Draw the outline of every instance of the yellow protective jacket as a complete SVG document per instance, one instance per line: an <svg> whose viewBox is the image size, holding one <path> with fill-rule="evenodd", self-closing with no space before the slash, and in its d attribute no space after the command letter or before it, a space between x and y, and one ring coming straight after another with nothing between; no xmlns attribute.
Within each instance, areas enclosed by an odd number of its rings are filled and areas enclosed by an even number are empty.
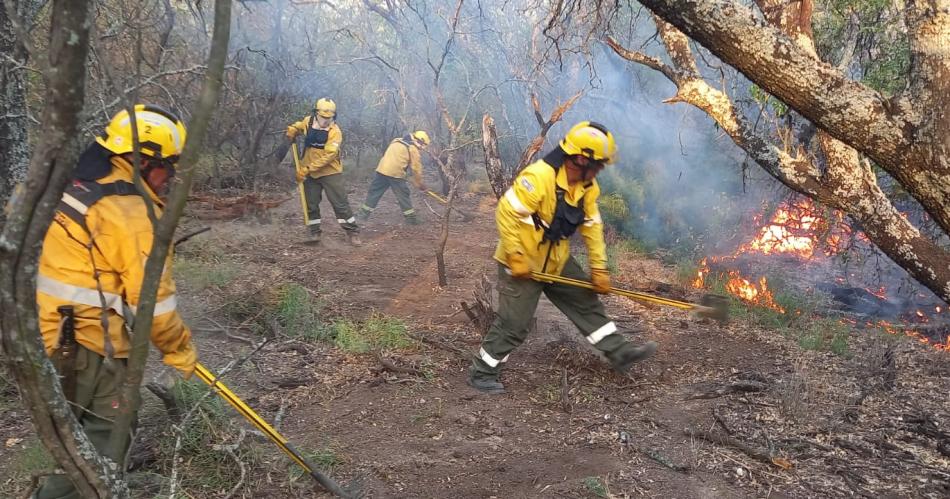
<svg viewBox="0 0 950 499"><path fill-rule="evenodd" d="M513 253L523 253L533 271L560 274L570 255L569 240L562 240L553 244L549 241L542 242L544 233L542 228L537 228L531 214L537 214L545 225L549 225L554 217L557 201L557 187L563 188L565 201L572 206L583 208L584 220L577 229L587 245L590 269L607 269L606 249L603 234L603 224L597 204L600 189L595 179L586 183L568 184L565 168L561 167L556 170L544 158L529 165L516 177L512 185L498 203L496 210L496 223L499 233L499 241L494 256L497 261L507 265L506 256Z"/></svg>
<svg viewBox="0 0 950 499"><path fill-rule="evenodd" d="M403 137L395 139L390 143L378 164L376 172L394 178L405 178L408 169L411 168L413 173L413 182L418 188L422 183L422 168L420 151L411 139Z"/></svg>
<svg viewBox="0 0 950 499"><path fill-rule="evenodd" d="M44 239L37 277L37 299L40 329L47 353L52 355L59 342L60 315L56 308L62 305L74 306L76 340L83 346L103 356L107 355L102 321L107 319L109 339L116 358L128 358L130 349L129 337L124 328L124 317L134 313L138 304L146 260L152 248L153 234L144 199L138 195L107 195L88 207L67 189ZM176 310L175 284L171 274L171 254L169 254L158 292L151 333L151 341L165 356L166 363L180 369L183 358L190 358L192 364L196 357L190 338L191 334ZM111 156L111 173L95 181L100 184L108 184L118 181L133 182L132 164L117 156ZM160 210L159 199L146 187L158 214ZM73 217L84 219L88 232Z"/></svg>
<svg viewBox="0 0 950 499"><path fill-rule="evenodd" d="M304 155L300 161L300 165L313 179L333 174L342 173L343 168L340 156L340 149L343 139L343 134L337 123L333 122L328 129L314 128L315 132L321 130L326 132L326 137L320 137L315 146L305 146ZM295 136L302 134L306 137L313 116L308 116L288 127L296 132Z"/></svg>

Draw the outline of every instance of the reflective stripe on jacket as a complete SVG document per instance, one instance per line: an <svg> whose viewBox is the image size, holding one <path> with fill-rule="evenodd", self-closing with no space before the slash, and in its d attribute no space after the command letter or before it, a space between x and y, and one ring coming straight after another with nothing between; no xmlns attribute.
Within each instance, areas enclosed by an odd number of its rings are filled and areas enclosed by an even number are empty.
<svg viewBox="0 0 950 499"><path fill-rule="evenodd" d="M603 224L597 204L600 188L596 181L571 185L567 183L566 169L562 167L557 170L543 160L538 160L525 168L515 179L512 185L499 201L496 210L496 223L499 233L499 241L494 256L497 261L507 265L506 255L513 253L523 253L534 271L560 274L570 254L569 240L563 240L553 245L548 241L542 242L544 233L542 228L536 228L532 215L536 213L545 224L550 224L554 216L557 202L557 187L563 188L565 202L577 207L579 201L583 201L584 221L577 229L587 245L590 268L605 269L607 265L606 250L603 235Z"/></svg>
<svg viewBox="0 0 950 499"><path fill-rule="evenodd" d="M310 177L315 178L333 174L341 173L343 169L339 151L343 140L343 135L338 123L334 122L329 126L327 141L323 148L305 147L304 155L300 162L301 167L308 172ZM297 130L297 135L306 136L312 116L308 116L290 126Z"/></svg>
<svg viewBox="0 0 950 499"><path fill-rule="evenodd" d="M104 309L115 358L128 358L130 346L128 335L124 330L125 318L134 314L138 305L146 260L152 248L153 233L144 199L137 195L123 196L107 195L90 207L65 193L63 200L78 212L84 214L89 233L79 224L61 211L57 211L44 239L37 277L37 299L40 329L47 353L52 354L58 343L60 318L57 307L68 304L74 307L76 340L83 346L105 357L106 353L102 321ZM173 353L188 345L191 333L178 314L174 283L170 269L172 257L170 253L159 286L151 334L152 343L164 354ZM120 157L111 157L112 172L97 181L100 185L120 181L133 182L132 166ZM146 188L159 213L158 198Z"/></svg>
<svg viewBox="0 0 950 499"><path fill-rule="evenodd" d="M416 186L420 185L422 177L422 169L420 153L418 147L409 140L402 138L398 138L393 140L387 148L378 165L376 172L394 178L405 178L408 169L411 168L413 174L413 182Z"/></svg>

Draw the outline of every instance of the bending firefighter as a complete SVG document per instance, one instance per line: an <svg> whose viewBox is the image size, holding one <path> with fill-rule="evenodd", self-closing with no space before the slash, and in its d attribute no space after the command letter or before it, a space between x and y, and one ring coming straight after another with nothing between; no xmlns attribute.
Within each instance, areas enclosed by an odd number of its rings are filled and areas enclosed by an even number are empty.
<svg viewBox="0 0 950 499"><path fill-rule="evenodd" d="M343 168L340 158L340 148L343 138L341 130L335 121L336 111L336 104L328 98L320 98L316 102L311 115L289 126L286 135L292 141L300 134L305 134L303 158L300 162L302 171L296 173L298 182L303 182L304 192L307 208L309 236L307 242L313 244L319 244L321 233L321 218L319 204L325 192L339 223L344 230L348 241L355 246L360 246L361 242L358 236L359 230L348 201L345 182L342 174Z"/></svg>
<svg viewBox="0 0 950 499"><path fill-rule="evenodd" d="M610 289L602 222L597 203L600 189L595 179L606 163L611 163L616 151L615 139L603 126L592 122L581 122L570 129L557 148L524 169L499 201L496 211L496 221L500 237L494 257L498 262L498 283L499 305L496 319L486 335L470 370L469 384L478 390L489 393L504 393L504 386L499 381L499 369L514 349L523 343L542 293L577 326L588 342L606 355L614 369L624 373L634 363L649 357L657 350L654 341L637 348L620 335L614 322L609 319L595 292L604 293ZM531 279L531 271L549 273L579 279L588 278L571 254L568 239L576 230L586 242L594 291L560 284L539 282Z"/></svg>
<svg viewBox="0 0 950 499"><path fill-rule="evenodd" d="M409 189L405 178L410 167L413 173L413 183L419 190L424 192L429 190L423 182L420 150L429 145L430 141L428 134L421 130L393 140L389 145L379 163L374 177L368 191L366 199L361 207L358 215L362 220L366 220L374 209L387 189L392 189L407 223L412 224L418 224L419 220L412 205Z"/></svg>
<svg viewBox="0 0 950 499"><path fill-rule="evenodd" d="M112 453L108 446L114 418L120 411L119 387L130 350L129 332L139 300L146 259L152 249L153 231L146 204L151 202L158 216L186 138L186 128L175 115L157 106L135 105L135 122L140 143L141 164L134 164L130 115L123 109L108 124L105 137L99 137L81 155L70 182L65 191L44 240L37 278L37 298L40 329L47 353L54 359L64 392L84 430L99 452L117 463L124 463L130 442L128 438L121 453ZM187 379L193 372L198 358L189 331L176 310L175 284L170 271L172 257L170 253L160 280L150 339L163 355L164 363L177 369ZM42 484L34 497L42 499L80 497L65 475L51 475ZM133 182L136 169L141 179L138 189Z"/></svg>

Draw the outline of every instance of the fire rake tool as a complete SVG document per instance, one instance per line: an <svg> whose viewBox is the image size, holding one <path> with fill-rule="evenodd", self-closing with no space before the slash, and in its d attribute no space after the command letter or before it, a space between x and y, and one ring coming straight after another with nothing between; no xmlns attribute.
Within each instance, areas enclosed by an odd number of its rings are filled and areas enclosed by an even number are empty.
<svg viewBox="0 0 950 499"><path fill-rule="evenodd" d="M462 220L466 222L470 221L474 218L469 212L462 210L457 207L454 207L453 210L461 216ZM426 193L444 205L448 205L448 200L435 192L431 190L427 190Z"/></svg>
<svg viewBox="0 0 950 499"><path fill-rule="evenodd" d="M447 204L447 200L433 191L429 190L425 192L443 204Z"/></svg>
<svg viewBox="0 0 950 499"><path fill-rule="evenodd" d="M308 207L304 190L303 181L298 181L298 190L300 198L303 214L305 225L309 226L309 222ZM294 161L295 169L299 173L301 169L296 141L291 142L292 153Z"/></svg>
<svg viewBox="0 0 950 499"><path fill-rule="evenodd" d="M698 316L723 321L728 320L728 300L719 295L708 294L703 296L699 304L638 292L610 287L609 293L644 302L677 308L690 311ZM575 279L557 275L538 272L532 272L531 275L535 280L551 282L588 289L593 289L593 284L587 281Z"/></svg>
<svg viewBox="0 0 950 499"><path fill-rule="evenodd" d="M201 364L197 363L195 367L195 374L205 383L215 390L217 394L231 405L246 419L261 431L285 453L328 491L339 497L345 498L352 497L346 492L331 478L325 475L302 455L296 449L287 439L265 421L254 411Z"/></svg>

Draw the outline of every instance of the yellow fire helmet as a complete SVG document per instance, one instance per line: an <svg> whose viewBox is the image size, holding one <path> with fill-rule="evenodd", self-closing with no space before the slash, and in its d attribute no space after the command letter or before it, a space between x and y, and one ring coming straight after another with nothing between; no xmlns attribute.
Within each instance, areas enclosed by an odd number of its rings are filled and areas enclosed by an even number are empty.
<svg viewBox="0 0 950 499"><path fill-rule="evenodd" d="M421 143L427 147L430 143L430 138L426 131L418 130L412 133L412 138Z"/></svg>
<svg viewBox="0 0 950 499"><path fill-rule="evenodd" d="M315 104L315 109L318 116L325 118L334 118L336 114L336 105L334 101L328 98L324 97L317 100Z"/></svg>
<svg viewBox="0 0 950 499"><path fill-rule="evenodd" d="M614 162L617 148L613 135L601 124L589 121L583 121L573 126L561 141L560 146L567 155L581 155L593 160L609 164Z"/></svg>
<svg viewBox="0 0 950 499"><path fill-rule="evenodd" d="M186 138L186 129L184 124L176 115L161 107L152 105L137 104L134 108L141 154L158 159L166 159L175 163L183 150ZM133 152L132 128L128 111L124 108L112 118L105 130L106 136L96 138L97 142L112 153L118 155Z"/></svg>

